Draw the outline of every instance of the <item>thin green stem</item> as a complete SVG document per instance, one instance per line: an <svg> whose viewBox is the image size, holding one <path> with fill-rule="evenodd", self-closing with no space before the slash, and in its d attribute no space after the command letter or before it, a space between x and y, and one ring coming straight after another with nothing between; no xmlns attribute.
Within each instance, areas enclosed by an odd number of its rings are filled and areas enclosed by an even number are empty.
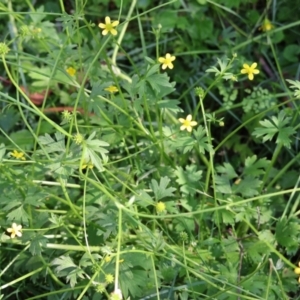
<svg viewBox="0 0 300 300"><path fill-rule="evenodd" d="M118 288L119 282L119 277L120 259L121 245L123 228L122 223L122 215L123 211L121 207L118 207L118 240L116 257L116 261L115 276L115 292Z"/></svg>
<svg viewBox="0 0 300 300"><path fill-rule="evenodd" d="M138 0L132 0L131 3L128 13L121 31L118 38L116 45L113 52L112 59L112 64L116 66L117 65L116 60L119 49L120 46L124 37L126 31L129 24L130 19L133 12L135 8L137 1Z"/></svg>
<svg viewBox="0 0 300 300"><path fill-rule="evenodd" d="M259 191L262 191L265 186L269 176L270 172L278 158L278 156L282 148L282 144L277 144L276 148L273 154L271 162L265 172L264 176L262 180L261 190Z"/></svg>

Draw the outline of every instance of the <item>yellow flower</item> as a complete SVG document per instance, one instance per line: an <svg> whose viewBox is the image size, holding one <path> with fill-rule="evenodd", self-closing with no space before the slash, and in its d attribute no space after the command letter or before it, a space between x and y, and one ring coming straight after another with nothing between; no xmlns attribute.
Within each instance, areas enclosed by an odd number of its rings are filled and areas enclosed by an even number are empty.
<svg viewBox="0 0 300 300"><path fill-rule="evenodd" d="M113 282L114 280L114 276L111 274L107 274L105 277L105 282L109 284Z"/></svg>
<svg viewBox="0 0 300 300"><path fill-rule="evenodd" d="M167 67L171 69L173 69L174 66L172 62L173 61L177 58L174 56L172 56L168 53L167 53L165 58L163 57L159 57L158 61L162 64L162 68L163 70L167 68Z"/></svg>
<svg viewBox="0 0 300 300"><path fill-rule="evenodd" d="M112 86L112 85L108 87L103 90L110 92L111 93L118 92L118 88L116 86Z"/></svg>
<svg viewBox="0 0 300 300"><path fill-rule="evenodd" d="M73 77L76 73L76 70L72 67L68 67L66 70L66 71L69 75Z"/></svg>
<svg viewBox="0 0 300 300"><path fill-rule="evenodd" d="M161 213L161 212L165 211L166 207L164 203L160 201L160 203L159 201L156 205L156 209L157 213Z"/></svg>
<svg viewBox="0 0 300 300"><path fill-rule="evenodd" d="M91 169L95 166L89 161L90 162L84 161L83 165L82 165L81 169L85 169L86 168Z"/></svg>
<svg viewBox="0 0 300 300"><path fill-rule="evenodd" d="M113 21L111 24L111 20L109 16L105 17L105 25L104 23L100 23L98 26L103 29L104 29L101 34L105 36L109 32L113 35L117 35L117 31L113 28L116 27L119 23L119 21Z"/></svg>
<svg viewBox="0 0 300 300"><path fill-rule="evenodd" d="M10 152L10 156L12 156L16 158L17 159L26 160L26 159L23 152L19 152L16 150L12 151L14 152Z"/></svg>
<svg viewBox="0 0 300 300"><path fill-rule="evenodd" d="M179 118L179 121L183 124L180 128L180 130L185 130L185 129L189 132L193 131L192 130L192 127L197 125L197 122L196 121L192 121L192 115L189 114L186 118L187 119Z"/></svg>
<svg viewBox="0 0 300 300"><path fill-rule="evenodd" d="M12 228L9 228L6 230L10 233L11 237L11 238L15 238L15 236L21 237L22 235L21 231L22 229L22 225L18 225L15 223L13 223L12 226Z"/></svg>
<svg viewBox="0 0 300 300"><path fill-rule="evenodd" d="M253 80L254 76L253 74L258 74L259 72L260 71L256 69L257 65L257 63L252 63L252 65L250 66L247 64L243 64L243 69L241 71L242 74L248 74L248 76L249 80Z"/></svg>
<svg viewBox="0 0 300 300"><path fill-rule="evenodd" d="M298 264L299 267L295 268L294 271L295 274L300 275L300 261ZM298 282L300 283L300 278L299 276Z"/></svg>
<svg viewBox="0 0 300 300"><path fill-rule="evenodd" d="M274 27L274 25L267 19L265 19L262 24L262 25L259 29L265 32L268 31L272 30Z"/></svg>

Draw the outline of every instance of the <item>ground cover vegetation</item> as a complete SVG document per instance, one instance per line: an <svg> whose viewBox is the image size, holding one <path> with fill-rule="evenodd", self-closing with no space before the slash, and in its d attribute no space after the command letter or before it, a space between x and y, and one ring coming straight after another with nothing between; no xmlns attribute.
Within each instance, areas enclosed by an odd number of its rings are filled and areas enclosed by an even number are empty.
<svg viewBox="0 0 300 300"><path fill-rule="evenodd" d="M0 299L113 299L254 299L299 299L300 268L299 235L300 170L299 134L300 64L300 1L270 0L172 0L168 1L134 0L79 0L35 1L5 0L0 3L0 290Z"/></svg>

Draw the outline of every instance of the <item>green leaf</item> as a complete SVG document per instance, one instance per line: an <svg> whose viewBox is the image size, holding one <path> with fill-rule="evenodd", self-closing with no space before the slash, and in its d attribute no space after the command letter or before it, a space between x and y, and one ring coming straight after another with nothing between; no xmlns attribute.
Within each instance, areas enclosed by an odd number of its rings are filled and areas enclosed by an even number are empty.
<svg viewBox="0 0 300 300"><path fill-rule="evenodd" d="M294 63L299 61L299 60L298 56L300 52L299 45L295 44L289 44L284 48L283 55L286 60L290 62L294 62Z"/></svg>
<svg viewBox="0 0 300 300"><path fill-rule="evenodd" d="M267 282L267 278L268 278L265 274L261 274L258 272L254 273L254 271L248 279L241 283L243 290L250 291L254 294L257 295L264 295L269 282ZM263 262L262 261L262 256L266 254L265 252L262 252L262 255L260 255L260 259L259 263ZM274 298L272 299L269 294L268 300L274 300ZM276 300L281 298L281 294L278 298L277 294Z"/></svg>
<svg viewBox="0 0 300 300"><path fill-rule="evenodd" d="M167 187L170 181L171 180L167 177L161 177L159 185L158 182L156 180L152 179L151 182L150 187L153 191L155 196L156 201L166 197L174 197L173 191L177 190L176 189L172 187L168 188Z"/></svg>
<svg viewBox="0 0 300 300"><path fill-rule="evenodd" d="M293 89L295 89L294 94L294 95L296 98L300 98L300 83L299 81L295 81L287 79L285 80L287 81L291 84L290 88Z"/></svg>
<svg viewBox="0 0 300 300"><path fill-rule="evenodd" d="M77 282L77 277L84 278L83 274L85 273L76 265L74 263L70 257L68 256L61 256L59 257L54 259L51 263L51 265L58 266L54 269L59 277L65 277L66 275L67 282L70 282L70 287L74 287Z"/></svg>
<svg viewBox="0 0 300 300"><path fill-rule="evenodd" d="M6 141L4 142L8 145L10 144L12 140L21 148L26 147L28 147L28 145L32 145L34 143L34 139L32 135L29 130L24 130L26 129L22 130L21 130L13 132L10 135L11 140L6 142Z"/></svg>
<svg viewBox="0 0 300 300"><path fill-rule="evenodd" d="M36 13L33 13L29 14L30 17L33 22L33 24L37 24L41 22L46 16L46 13L44 13L44 6L43 5L39 6L36 10Z"/></svg>
<svg viewBox="0 0 300 300"><path fill-rule="evenodd" d="M45 248L48 240L44 236L40 235L36 235L33 239L31 239L29 250L30 251L32 255L40 255L42 251L43 248Z"/></svg>
<svg viewBox="0 0 300 300"><path fill-rule="evenodd" d="M73 261L69 256L62 256L55 258L51 263L51 265L57 266L56 269L57 272L59 273L67 269L72 269L77 268L77 267Z"/></svg>
<svg viewBox="0 0 300 300"><path fill-rule="evenodd" d="M186 153L192 150L194 147L196 143L196 141L190 136L183 136L179 137L176 137L176 138L169 141L170 147L170 148L175 150L179 148L183 148L183 153Z"/></svg>
<svg viewBox="0 0 300 300"><path fill-rule="evenodd" d="M109 144L103 141L97 140L93 140L94 136L95 138L96 132L95 130L88 138L86 141L86 142L90 147L90 148L94 149L94 150L99 152L103 151L105 153L109 152L105 149L101 149L101 151L98 151L97 148L100 147L105 146L109 146Z"/></svg>
<svg viewBox="0 0 300 300"><path fill-rule="evenodd" d="M245 167L243 171L243 174L248 175L258 176L259 175L265 174L265 171L268 167L270 163L266 158L264 158L257 160L257 156L255 155L251 156L253 157L247 157L245 161Z"/></svg>
<svg viewBox="0 0 300 300"><path fill-rule="evenodd" d="M150 205L154 205L155 202L154 201L150 195L146 192L143 190L139 191L138 190L138 195L136 196L136 200L141 207L146 207Z"/></svg>
<svg viewBox="0 0 300 300"><path fill-rule="evenodd" d="M158 107L160 108L163 113L169 111L175 114L183 111L179 106L180 102L178 100L172 99L165 99L163 100L159 100L157 103Z"/></svg>
<svg viewBox="0 0 300 300"><path fill-rule="evenodd" d="M156 61L151 58L146 56L145 59L148 63L152 64L156 64Z"/></svg>
<svg viewBox="0 0 300 300"><path fill-rule="evenodd" d="M58 132L56 132L55 135L55 139L54 139L48 134L46 134L43 136L38 137L38 141L44 146L48 154L49 153L58 152L62 153L61 152L65 153L66 149L65 148L65 137L62 133Z"/></svg>
<svg viewBox="0 0 300 300"><path fill-rule="evenodd" d="M217 57L217 62L219 66L219 70L218 68L214 66L206 70L207 73L215 73L215 76L224 75L226 71L230 69L230 65L228 68L228 64L229 60L228 58L225 58L222 60L218 58Z"/></svg>
<svg viewBox="0 0 300 300"><path fill-rule="evenodd" d="M273 234L270 230L264 230L260 231L258 236L260 241L267 241L270 245L271 243L271 245L275 243L275 238Z"/></svg>
<svg viewBox="0 0 300 300"><path fill-rule="evenodd" d="M262 137L263 142L270 140L278 133L278 135L276 141L277 144L281 144L285 147L290 148L291 141L289 137L291 135L295 134L296 132L294 128L289 126L285 127L286 125L290 123L291 118L285 116L285 113L282 109L278 115L278 117L272 116L271 118L271 122L270 120L266 120L260 121L260 124L265 128L255 128L253 135L257 137Z"/></svg>
<svg viewBox="0 0 300 300"><path fill-rule="evenodd" d="M226 224L234 225L235 223L235 217L233 213L234 212L232 212L228 210L224 209L219 211L216 213L220 213L223 223Z"/></svg>
<svg viewBox="0 0 300 300"><path fill-rule="evenodd" d="M103 161L105 164L108 160L106 153L108 153L108 150L102 147L106 147L110 145L106 142L98 139L93 140L97 132L93 132L86 141L83 147L84 147L84 151L86 156L85 158L87 161L91 161L92 164L101 172L104 170L103 165ZM99 157L98 152L101 156L101 158Z"/></svg>
<svg viewBox="0 0 300 300"><path fill-rule="evenodd" d="M255 196L259 194L259 192L258 192L262 182L259 179L252 176L245 176L238 184L234 184L232 187L232 189L235 194L239 193L244 197L251 197Z"/></svg>
<svg viewBox="0 0 300 300"><path fill-rule="evenodd" d="M211 144L210 145L209 139L206 135L206 134L205 130L203 126L199 125L196 130L193 131L193 133L197 141L196 145L198 146L198 149L200 153L204 154L206 152L204 151L211 152L213 155L214 151Z"/></svg>
<svg viewBox="0 0 300 300"><path fill-rule="evenodd" d="M151 76L158 73L160 66L160 64L155 64L151 66L148 65L147 67L147 71L145 77L145 78L149 78Z"/></svg>
<svg viewBox="0 0 300 300"><path fill-rule="evenodd" d="M25 210L24 211L23 205L18 208L8 213L7 216L6 215L8 221L13 221L17 223L28 224L29 216Z"/></svg>
<svg viewBox="0 0 300 300"><path fill-rule="evenodd" d="M163 31L165 32L169 32L173 31L176 26L178 17L178 14L176 10L169 10L165 9L163 10L159 10L157 14L153 14L155 15L153 23L157 26L159 23L161 26Z"/></svg>
<svg viewBox="0 0 300 300"><path fill-rule="evenodd" d="M96 253L86 253L88 252L84 253L80 260L79 265L81 267L86 267L93 266L94 264L93 260L96 261L100 261L102 259L101 255L100 255ZM91 256L94 259L92 260L91 261Z"/></svg>
<svg viewBox="0 0 300 300"><path fill-rule="evenodd" d="M280 219L276 222L276 226L275 235L276 239L281 246L286 247L287 250L289 254L295 254L298 249L299 242L297 238L300 229L300 225L297 219L287 219L287 217L285 217Z"/></svg>
<svg viewBox="0 0 300 300"><path fill-rule="evenodd" d="M176 177L177 177L176 182L181 186L180 189L184 194L188 194L192 196L201 188L200 178L201 180L203 171L201 170L197 170L197 165L188 165L185 170L181 167L177 167L174 173Z"/></svg>
<svg viewBox="0 0 300 300"><path fill-rule="evenodd" d="M222 176L216 175L215 177L216 191L225 194L231 194L232 192L231 184L230 183L229 179L224 176Z"/></svg>
<svg viewBox="0 0 300 300"><path fill-rule="evenodd" d="M96 224L101 227L99 228L97 228L97 235L99 236L103 236L104 241L105 240L113 234L116 234L117 230L117 226L115 221L117 213L113 210L110 209L106 211L104 212L106 213L102 212L97 214L96 217ZM94 230L93 226L92 229Z"/></svg>
<svg viewBox="0 0 300 300"><path fill-rule="evenodd" d="M238 177L238 176L231 164L226 162L222 165L224 166L217 166L216 169L217 173L221 173L222 175L228 179L232 179Z"/></svg>
<svg viewBox="0 0 300 300"><path fill-rule="evenodd" d="M7 109L0 111L0 128L5 132L11 132L12 134L12 129L15 130L16 130L15 125L16 124L18 123L21 117L13 107L7 107ZM17 144L20 146L20 145L18 142Z"/></svg>
<svg viewBox="0 0 300 300"><path fill-rule="evenodd" d="M170 83L169 81L170 79L166 73L161 74L157 74L157 71L160 65L153 65L147 72L143 78L141 78L133 87L133 82L131 90L127 85L127 90L133 92L138 93L140 101L139 105L144 105L145 98L147 100L149 107L153 106L160 100L167 95L174 91L175 82ZM136 101L136 97L133 93L133 98L135 99L134 104L137 105ZM135 108L139 111L139 107Z"/></svg>
<svg viewBox="0 0 300 300"><path fill-rule="evenodd" d="M120 266L120 275L119 280L124 299L127 299L130 294L132 299L140 299L143 294L149 289L151 290L155 285L154 273L148 270L152 269L151 263L151 259L144 254L136 253L130 253L123 255L124 262Z"/></svg>
<svg viewBox="0 0 300 300"><path fill-rule="evenodd" d="M256 217L257 219L257 212L248 204L249 205L245 204L247 205L237 207L236 209L238 212L237 214L236 212L235 218L236 222L244 222L242 221L247 220L249 221ZM239 229L239 230L242 234L244 231L244 225L242 225ZM236 201L237 201L241 200L237 198ZM247 227L248 230L248 224L246 227ZM242 236L241 234L240 236Z"/></svg>
<svg viewBox="0 0 300 300"><path fill-rule="evenodd" d="M243 242L243 246L247 256L251 259L251 261L255 264L261 263L263 255L268 253L269 251L266 245L263 241L259 241L255 240L256 241L247 241Z"/></svg>

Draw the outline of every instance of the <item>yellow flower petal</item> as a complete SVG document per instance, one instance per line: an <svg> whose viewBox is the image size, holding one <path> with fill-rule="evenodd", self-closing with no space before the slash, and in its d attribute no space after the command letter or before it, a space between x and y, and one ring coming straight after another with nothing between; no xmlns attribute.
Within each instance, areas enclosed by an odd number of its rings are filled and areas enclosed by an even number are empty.
<svg viewBox="0 0 300 300"><path fill-rule="evenodd" d="M115 29L111 29L110 32L112 35L117 35L117 31Z"/></svg>
<svg viewBox="0 0 300 300"><path fill-rule="evenodd" d="M12 227L7 229L7 232L12 233L10 234L11 238L15 238L16 234L19 237L23 236L22 235L21 231L22 229L22 225L17 225L16 223L12 223Z"/></svg>
<svg viewBox="0 0 300 300"><path fill-rule="evenodd" d="M119 23L119 21L115 21L111 22L111 20L109 16L106 16L105 19L105 24L103 23L99 23L98 25L101 29L105 29L102 31L102 35L108 35L106 34L111 33L113 35L117 35L117 30L113 28L116 27Z"/></svg>
<svg viewBox="0 0 300 300"><path fill-rule="evenodd" d="M185 118L187 119L180 118L178 119L180 123L182 123L182 125L181 125L180 130L185 130L185 129L189 132L193 131L192 130L192 127L196 126L198 123L196 121L192 121L192 115L190 114Z"/></svg>
<svg viewBox="0 0 300 300"><path fill-rule="evenodd" d="M108 87L103 90L110 92L111 93L118 92L118 88L116 86L112 86L112 85Z"/></svg>
<svg viewBox="0 0 300 300"><path fill-rule="evenodd" d="M75 69L72 67L68 67L66 70L66 71L70 76L74 76L76 73L76 69Z"/></svg>
<svg viewBox="0 0 300 300"><path fill-rule="evenodd" d="M189 114L186 119L186 120L190 122L192 120L192 116L193 115Z"/></svg>
<svg viewBox="0 0 300 300"><path fill-rule="evenodd" d="M159 57L158 60L162 65L162 68L163 70L167 68L173 69L174 67L175 66L171 63L177 58L174 56L173 56L169 53L168 53L164 56L166 57Z"/></svg>
<svg viewBox="0 0 300 300"><path fill-rule="evenodd" d="M115 27L118 25L119 25L119 21L114 21L113 23L112 21L112 26Z"/></svg>
<svg viewBox="0 0 300 300"><path fill-rule="evenodd" d="M254 78L254 74L258 74L259 72L260 71L256 69L257 65L257 63L255 62L250 65L252 66L250 66L247 64L243 64L243 69L241 69L241 74L248 74L248 78L249 80L253 80Z"/></svg>

